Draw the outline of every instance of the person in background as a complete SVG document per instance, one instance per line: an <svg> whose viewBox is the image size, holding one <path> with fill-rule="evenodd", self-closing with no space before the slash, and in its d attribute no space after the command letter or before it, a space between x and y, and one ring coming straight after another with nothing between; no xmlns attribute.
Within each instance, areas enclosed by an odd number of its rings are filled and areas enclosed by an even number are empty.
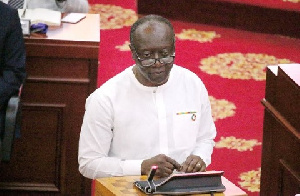
<svg viewBox="0 0 300 196"><path fill-rule="evenodd" d="M155 176L166 177L177 171L190 173L191 172L205 171L207 166L211 163L211 155L213 151L216 129L212 116L208 93L201 79L195 74L184 68L174 64L175 52L175 35L171 23L163 17L155 15L148 15L138 20L132 25L130 33L130 48L135 64L109 80L96 90L87 98L85 112L80 134L78 159L79 163L79 170L83 176L93 179L110 176L147 175L153 165L159 166Z"/></svg>
<svg viewBox="0 0 300 196"><path fill-rule="evenodd" d="M0 125L1 137L3 137L4 123L5 114L7 102L12 95L18 94L19 89L22 83L24 82L26 74L25 65L26 55L25 48L22 31L21 27L20 20L17 10L13 9L5 3L0 2Z"/></svg>
<svg viewBox="0 0 300 196"><path fill-rule="evenodd" d="M88 0L1 0L4 1L11 6L16 9L29 8L27 9L44 8L62 12L63 13L87 13L89 9L89 7Z"/></svg>
<svg viewBox="0 0 300 196"><path fill-rule="evenodd" d="M28 9L41 8L45 8L63 12L64 13L87 13L89 8L89 5L87 0L27 0L28 2Z"/></svg>

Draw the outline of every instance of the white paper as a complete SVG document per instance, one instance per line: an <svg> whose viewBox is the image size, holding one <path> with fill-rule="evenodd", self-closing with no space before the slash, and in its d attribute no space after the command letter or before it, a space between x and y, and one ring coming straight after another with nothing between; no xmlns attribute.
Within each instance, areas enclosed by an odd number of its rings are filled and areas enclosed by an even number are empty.
<svg viewBox="0 0 300 196"><path fill-rule="evenodd" d="M70 13L64 17L61 21L63 22L72 23L76 23L80 21L82 19L86 17L86 14L82 13Z"/></svg>

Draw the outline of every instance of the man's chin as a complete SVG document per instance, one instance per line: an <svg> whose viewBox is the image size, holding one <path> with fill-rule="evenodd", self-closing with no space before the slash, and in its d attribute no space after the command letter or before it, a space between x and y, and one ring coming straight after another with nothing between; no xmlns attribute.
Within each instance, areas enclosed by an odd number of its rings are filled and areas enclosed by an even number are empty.
<svg viewBox="0 0 300 196"><path fill-rule="evenodd" d="M153 83L153 86L159 86L165 84L168 80L168 76L167 78L159 79L155 78L157 79L149 79L149 83L150 81L152 85Z"/></svg>

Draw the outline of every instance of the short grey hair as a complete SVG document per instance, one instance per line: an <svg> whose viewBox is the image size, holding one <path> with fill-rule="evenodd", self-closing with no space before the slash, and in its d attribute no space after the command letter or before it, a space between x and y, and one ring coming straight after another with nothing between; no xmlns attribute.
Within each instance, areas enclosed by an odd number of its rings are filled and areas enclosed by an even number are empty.
<svg viewBox="0 0 300 196"><path fill-rule="evenodd" d="M147 22L151 21L155 21L163 23L168 25L170 28L172 32L173 36L173 44L175 44L175 35L173 26L169 20L161 16L152 14L143 17L139 19L131 26L130 33L130 43L133 44L134 38L133 38L134 33L139 26Z"/></svg>

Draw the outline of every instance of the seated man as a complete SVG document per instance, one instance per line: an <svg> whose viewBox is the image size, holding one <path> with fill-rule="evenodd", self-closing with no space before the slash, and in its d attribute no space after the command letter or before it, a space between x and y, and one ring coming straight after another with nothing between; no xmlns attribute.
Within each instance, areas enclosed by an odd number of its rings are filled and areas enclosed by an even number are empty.
<svg viewBox="0 0 300 196"><path fill-rule="evenodd" d="M21 84L24 82L25 76L25 59L26 57L25 48L21 26L19 16L17 10L13 9L9 6L0 1L0 3L0 61L0 125L1 137L3 136L4 124L4 119L5 115L6 105L9 99L12 95L17 94Z"/></svg>
<svg viewBox="0 0 300 196"><path fill-rule="evenodd" d="M203 83L197 75L186 69L174 64L175 52L175 35L171 23L165 18L155 15L148 15L135 22L131 28L130 35L130 46L135 65L131 66L105 83L88 97L86 101L86 109L80 134L79 149L79 170L84 176L92 179L109 176L142 175L147 175L153 164L158 166L156 175L160 177L170 176L174 170L182 172L192 172L205 171L211 160L211 155L213 151L216 130L211 113L211 108L207 91Z"/></svg>

